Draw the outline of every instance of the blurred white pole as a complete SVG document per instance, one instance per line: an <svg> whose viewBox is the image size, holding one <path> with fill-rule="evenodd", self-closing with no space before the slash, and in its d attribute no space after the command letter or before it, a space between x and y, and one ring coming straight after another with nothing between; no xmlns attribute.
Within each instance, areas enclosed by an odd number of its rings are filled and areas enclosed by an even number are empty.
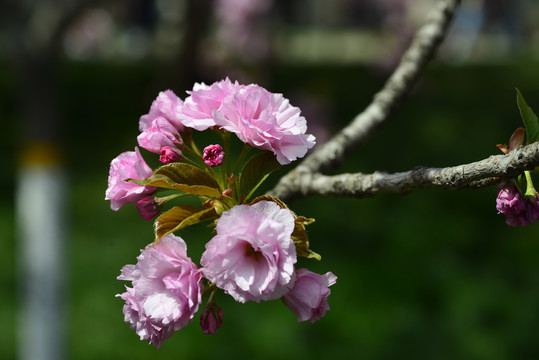
<svg viewBox="0 0 539 360"><path fill-rule="evenodd" d="M20 360L61 360L65 358L65 283L65 243L66 225L64 208L67 189L66 175L59 157L59 152L50 144L35 144L25 149L18 173L18 186L16 196L16 205L18 240L18 266L19 276L18 280L20 291L18 321L18 352Z"/></svg>

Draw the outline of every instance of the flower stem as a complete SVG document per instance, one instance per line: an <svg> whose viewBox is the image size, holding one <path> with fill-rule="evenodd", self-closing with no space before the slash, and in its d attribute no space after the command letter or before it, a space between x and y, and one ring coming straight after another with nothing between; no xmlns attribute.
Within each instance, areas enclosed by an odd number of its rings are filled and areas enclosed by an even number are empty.
<svg viewBox="0 0 539 360"><path fill-rule="evenodd" d="M226 174L229 174L230 172L230 133L223 130L221 130L217 132L220 136L223 142L225 166L221 169L226 169Z"/></svg>
<svg viewBox="0 0 539 360"><path fill-rule="evenodd" d="M250 145L246 144L245 143L240 154L238 158L232 171L232 173L235 173L237 170L240 164L242 159L249 153L252 148Z"/></svg>
<svg viewBox="0 0 539 360"><path fill-rule="evenodd" d="M526 189L525 196L537 196L538 194L533 185L533 181L532 180L530 171L525 171L524 173L526 180Z"/></svg>
<svg viewBox="0 0 539 360"><path fill-rule="evenodd" d="M222 191L228 189L228 184L226 178L225 170L222 165L220 168L221 179L223 186Z"/></svg>
<svg viewBox="0 0 539 360"><path fill-rule="evenodd" d="M183 159L187 161L186 162L190 163L195 166L200 168L204 168L204 166L200 165L202 164L186 156L184 156Z"/></svg>
<svg viewBox="0 0 539 360"><path fill-rule="evenodd" d="M215 284L212 283L205 287L203 291L203 296L210 292L213 294L217 288Z"/></svg>
<svg viewBox="0 0 539 360"><path fill-rule="evenodd" d="M194 140L194 139L191 138L190 145L191 146L190 150L199 157L202 158L202 153L197 146Z"/></svg>

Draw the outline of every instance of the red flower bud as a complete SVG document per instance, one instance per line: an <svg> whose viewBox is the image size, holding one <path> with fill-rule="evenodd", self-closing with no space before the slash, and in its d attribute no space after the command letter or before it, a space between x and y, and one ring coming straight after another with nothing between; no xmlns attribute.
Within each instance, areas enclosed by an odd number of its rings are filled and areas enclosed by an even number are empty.
<svg viewBox="0 0 539 360"><path fill-rule="evenodd" d="M224 154L223 150L221 146L217 144L218 145L210 145L206 147L203 151L203 160L206 165L210 167L220 166L223 161L224 155Z"/></svg>
<svg viewBox="0 0 539 360"><path fill-rule="evenodd" d="M221 307L214 304L213 306L207 305L203 310L201 314L200 320L200 324L202 328L203 334L213 334L221 327L223 320L223 313Z"/></svg>
<svg viewBox="0 0 539 360"><path fill-rule="evenodd" d="M160 156L159 160L164 164L168 164L172 162L175 162L182 158L183 154L182 153L179 149L168 146L166 146L160 149Z"/></svg>
<svg viewBox="0 0 539 360"><path fill-rule="evenodd" d="M155 197L145 197L137 202L136 205L138 211L142 218L146 220L151 220L160 212L162 204L158 201L157 201Z"/></svg>

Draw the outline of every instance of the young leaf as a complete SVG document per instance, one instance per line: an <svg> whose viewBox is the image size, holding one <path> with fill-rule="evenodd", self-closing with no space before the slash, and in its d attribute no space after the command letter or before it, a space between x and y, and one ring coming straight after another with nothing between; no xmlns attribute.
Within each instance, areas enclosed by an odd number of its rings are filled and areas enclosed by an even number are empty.
<svg viewBox="0 0 539 360"><path fill-rule="evenodd" d="M316 220L307 218L299 216L295 218L295 227L291 237L296 247L297 255L308 258L313 258L317 260L321 260L321 255L311 250L310 249L310 245L308 239L307 232L305 226L311 224Z"/></svg>
<svg viewBox="0 0 539 360"><path fill-rule="evenodd" d="M184 228L218 216L214 208L202 209L189 205L183 205L181 206L176 206L162 214L155 220L154 224L155 240L158 241L162 237Z"/></svg>
<svg viewBox="0 0 539 360"><path fill-rule="evenodd" d="M268 176L271 173L279 169L280 165L273 154L267 151L255 155L250 159L247 162L242 169L239 180L239 186L240 194L245 195L245 200L249 199L250 197Z"/></svg>
<svg viewBox="0 0 539 360"><path fill-rule="evenodd" d="M159 167L150 178L140 180L131 180L140 185L152 186L170 189L176 189L184 192L201 196L206 196L215 198L219 198L221 195L217 181L203 170L191 165L183 163L173 163Z"/></svg>
<svg viewBox="0 0 539 360"><path fill-rule="evenodd" d="M532 108L528 106L522 95L518 89L516 89L517 93L517 104L526 129L527 143L530 144L534 142L539 140L539 120L535 113L533 112Z"/></svg>
<svg viewBox="0 0 539 360"><path fill-rule="evenodd" d="M504 144L498 144L497 146L501 152L502 151L505 154L507 154L523 144L526 133L525 129L522 127L520 127L515 130L510 139L509 144L510 145Z"/></svg>
<svg viewBox="0 0 539 360"><path fill-rule="evenodd" d="M252 200L249 204L250 205L252 205L260 201L272 201L278 204L281 208L285 209L289 209L288 208L286 205L286 204L276 197L271 196L267 195L261 195Z"/></svg>

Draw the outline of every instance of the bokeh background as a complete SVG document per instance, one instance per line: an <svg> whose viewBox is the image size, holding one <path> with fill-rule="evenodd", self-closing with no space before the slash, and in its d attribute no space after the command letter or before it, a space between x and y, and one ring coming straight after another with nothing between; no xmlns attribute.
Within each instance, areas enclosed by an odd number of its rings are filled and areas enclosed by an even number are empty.
<svg viewBox="0 0 539 360"><path fill-rule="evenodd" d="M202 335L197 319L165 341L160 351L140 340L123 320L122 301L114 296L123 291L123 283L115 279L124 264L133 263L141 248L152 240L152 225L141 219L133 205L114 213L104 199L110 160L135 146L139 117L147 112L158 91L172 89L183 99L196 81L210 83L228 76L243 83L256 82L271 91L283 93L295 106L299 106L321 144L365 107L385 81L434 1L422 0L224 0L0 1L0 185L3 190L0 202L0 322L0 359L17 359L26 340L17 337L23 277L18 266L20 238L14 208L18 174L28 147L37 142L53 144L61 151L68 180L63 191L66 197L65 294L63 339L66 359L195 359L210 358L259 359L306 359L339 358L362 359L534 359L539 357L539 225L510 229L495 209L496 188L472 191L419 190L404 196L386 195L365 199L303 198L289 204L295 212L318 220L308 228L312 249L324 256L322 261L300 259L299 265L320 273L331 271L339 277L329 300L331 309L317 324L297 323L295 316L279 302L238 304L223 295L218 298L226 321L214 336ZM521 125L513 88L518 87L532 107L539 111L539 8L533 0L464 1L445 44L418 84L386 124L362 149L349 158L336 172L406 171L418 165L440 167L476 161L498 153L495 144L507 142L514 129ZM197 259L210 235L203 225L184 230L192 258ZM292 165L271 176L265 188L270 188ZM153 167L159 164L147 151L143 155Z"/></svg>

